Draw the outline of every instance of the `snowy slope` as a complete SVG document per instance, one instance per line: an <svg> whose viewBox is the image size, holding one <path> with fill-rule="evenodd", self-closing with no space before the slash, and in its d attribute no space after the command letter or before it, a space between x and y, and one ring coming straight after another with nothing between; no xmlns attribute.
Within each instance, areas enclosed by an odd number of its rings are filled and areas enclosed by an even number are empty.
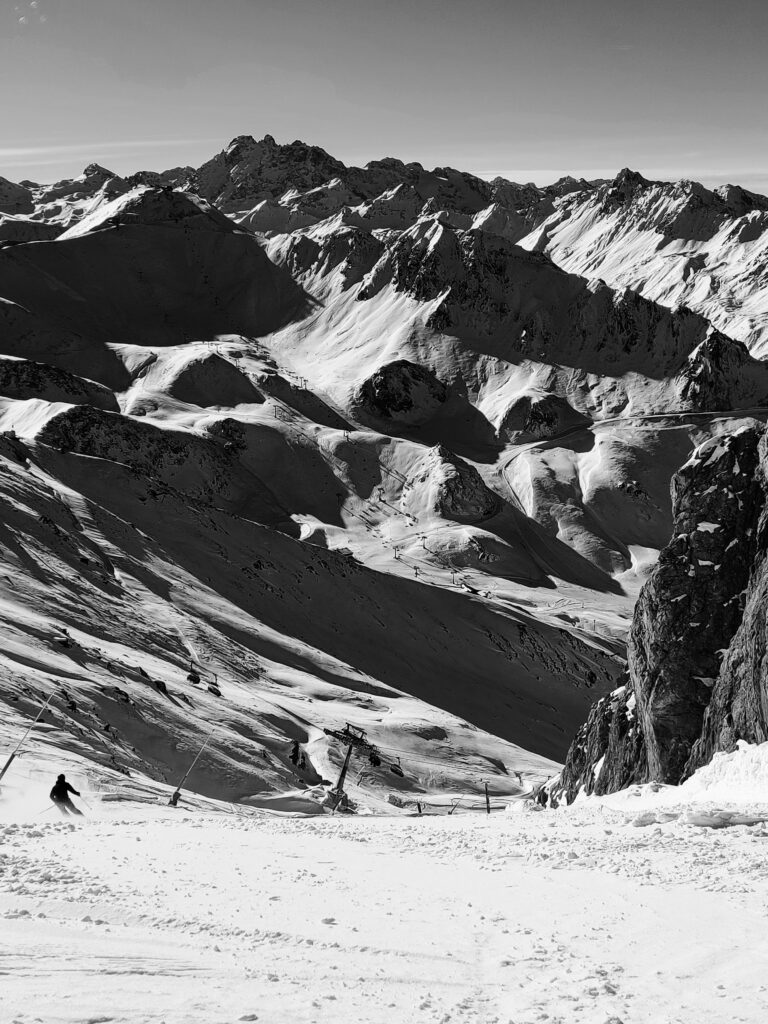
<svg viewBox="0 0 768 1024"><path fill-rule="evenodd" d="M344 747L324 732L352 722L387 754L381 766L358 764L349 792L379 808L419 795L481 790L486 775L511 796L551 774L593 699L613 689L623 669L624 642L636 593L672 530L669 480L700 440L767 412L768 370L722 324L597 280L531 249L531 229L616 187L564 180L545 190L387 159L350 169L316 147L242 137L203 166L120 179L94 164L70 183L2 185L0 270L0 479L4 647L0 697L12 714L0 727L8 745L44 695L56 692L42 731L62 756L173 785L211 728L215 735L194 775L194 789L215 798L250 800L301 789L314 807L339 769ZM304 775L288 759L295 739L309 758Z"/></svg>
<svg viewBox="0 0 768 1024"><path fill-rule="evenodd" d="M32 813L1 816L0 895L3 1007L10 1021L70 1024L109 1020L121 1024L207 1024L211 1021L322 1022L357 1020L370 1024L428 1024L550 1019L585 1024L610 1021L761 1024L768 1009L764 964L768 949L765 930L766 752L765 745L719 759L680 788L645 787L552 813L519 801L488 817L475 800L450 817L426 806L424 816L291 819L279 813L199 800L187 810L151 807L148 791L117 801L118 787L95 792L86 774L69 774L91 809L90 819L56 820L32 799ZM28 796L38 779L22 772L17 781ZM744 789L748 782L762 782L761 793ZM54 771L55 760L38 765Z"/></svg>
<svg viewBox="0 0 768 1024"><path fill-rule="evenodd" d="M629 287L671 308L686 306L707 317L716 327L746 344L754 355L763 357L768 349L768 199L730 184L712 191L695 182L651 182L635 172L623 170L612 183L563 197L555 211L520 242L523 247L548 253L565 270L601 278L614 287Z"/></svg>

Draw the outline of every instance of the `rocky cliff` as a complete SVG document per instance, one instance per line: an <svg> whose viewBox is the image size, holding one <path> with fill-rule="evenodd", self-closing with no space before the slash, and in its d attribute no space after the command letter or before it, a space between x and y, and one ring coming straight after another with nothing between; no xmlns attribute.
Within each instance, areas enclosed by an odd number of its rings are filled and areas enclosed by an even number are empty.
<svg viewBox="0 0 768 1024"><path fill-rule="evenodd" d="M732 434L713 438L700 447L673 480L674 533L636 604L630 638L627 683L597 704L571 746L556 792L571 801L579 791L606 793L636 782L678 783L719 751L732 749L739 738L758 743L768 738L768 674L765 669L768 514L768 436L761 424L745 425Z"/></svg>

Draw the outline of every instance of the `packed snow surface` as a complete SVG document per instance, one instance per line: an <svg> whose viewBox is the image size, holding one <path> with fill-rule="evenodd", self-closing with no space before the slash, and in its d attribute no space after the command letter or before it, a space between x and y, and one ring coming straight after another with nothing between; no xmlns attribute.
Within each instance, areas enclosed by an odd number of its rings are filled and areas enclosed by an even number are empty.
<svg viewBox="0 0 768 1024"><path fill-rule="evenodd" d="M767 803L746 798L740 781L765 779L768 746L725 756L678 791L647 786L618 798L587 800L554 812L521 800L508 803L506 815L492 794L490 817L481 800L465 798L453 816L431 804L423 815L306 817L194 799L172 810L148 792L143 800L117 801L119 786L109 793L86 790L87 777L70 776L89 808L90 817L59 819L28 767L0 822L0 963L4 1022L57 1024L210 1024L359 1021L363 1024L555 1022L562 1024L759 1024L768 1016L768 944ZM719 812L748 811L751 823L713 831L682 812L713 810L711 795L721 784ZM668 812L645 829L637 811L658 809L661 794Z"/></svg>

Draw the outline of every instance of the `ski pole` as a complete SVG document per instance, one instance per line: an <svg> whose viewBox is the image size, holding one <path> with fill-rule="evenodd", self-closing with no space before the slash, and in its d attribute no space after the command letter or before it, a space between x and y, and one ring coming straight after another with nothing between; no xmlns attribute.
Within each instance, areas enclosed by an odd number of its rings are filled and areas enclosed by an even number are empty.
<svg viewBox="0 0 768 1024"><path fill-rule="evenodd" d="M13 751L0 772L0 781L3 778L22 746L48 706L54 695L53 690L46 700L43 706L36 717L27 730Z"/></svg>
<svg viewBox="0 0 768 1024"><path fill-rule="evenodd" d="M45 808L39 812L36 812L35 817L43 814L52 809L56 805L52 804L51 805Z"/></svg>

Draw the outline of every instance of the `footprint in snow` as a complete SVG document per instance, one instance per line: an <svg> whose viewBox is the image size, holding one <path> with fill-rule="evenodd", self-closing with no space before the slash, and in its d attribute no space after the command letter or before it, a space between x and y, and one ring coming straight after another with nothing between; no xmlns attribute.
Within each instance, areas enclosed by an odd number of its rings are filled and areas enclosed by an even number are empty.
<svg viewBox="0 0 768 1024"><path fill-rule="evenodd" d="M337 922L335 918L332 917L322 918L322 923L328 925L335 925Z"/></svg>

